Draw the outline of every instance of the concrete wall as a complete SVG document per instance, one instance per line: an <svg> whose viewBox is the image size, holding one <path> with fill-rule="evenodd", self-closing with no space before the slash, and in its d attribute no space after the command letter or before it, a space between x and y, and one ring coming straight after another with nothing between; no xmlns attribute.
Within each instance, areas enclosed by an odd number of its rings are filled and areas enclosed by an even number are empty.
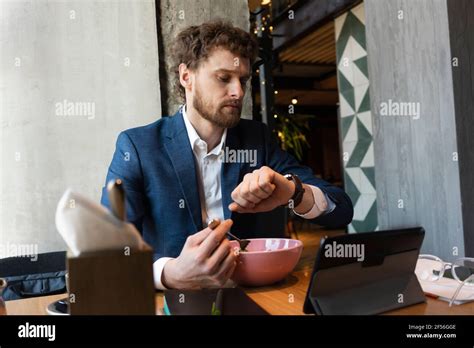
<svg viewBox="0 0 474 348"><path fill-rule="evenodd" d="M456 124L447 5L445 0L365 0L368 69L371 79L370 92L374 129L375 177L377 190L378 220L380 229L415 226L422 225L426 230L423 252L432 253L449 260L464 254L463 225L461 210L460 175L458 162L453 154L457 152ZM395 109L387 116L383 116L383 104L391 101L397 103L417 103L420 109L418 120L414 111L411 116L394 116Z"/></svg>
<svg viewBox="0 0 474 348"><path fill-rule="evenodd" d="M198 25L204 22L214 19L221 19L228 20L235 25L247 31L249 30L249 15L248 2L245 0L164 0L159 2L157 9L161 19L160 22L161 29L159 33L160 51L160 79L162 88L163 110L163 114L167 114L171 115L175 113L181 103L173 91L172 85L173 81L173 66L169 54L172 43L176 35L183 29L191 25ZM252 118L251 95L250 87L248 87L245 98L241 117L250 119Z"/></svg>
<svg viewBox="0 0 474 348"><path fill-rule="evenodd" d="M54 215L58 200L67 187L72 187L97 201L113 152L117 135L123 129L152 122L161 114L158 74L158 51L154 0L129 1L0 1L0 148L0 245L38 243L39 252L64 250L65 246L55 228ZM90 110L61 110L59 104L65 101L77 103L72 105L80 108L80 102L88 103Z"/></svg>

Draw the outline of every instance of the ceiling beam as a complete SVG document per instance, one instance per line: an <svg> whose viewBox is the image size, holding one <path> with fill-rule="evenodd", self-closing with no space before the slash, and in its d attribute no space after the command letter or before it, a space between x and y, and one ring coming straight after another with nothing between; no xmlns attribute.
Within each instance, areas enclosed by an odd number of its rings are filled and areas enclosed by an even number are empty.
<svg viewBox="0 0 474 348"><path fill-rule="evenodd" d="M274 76L274 85L275 89L280 90L333 90L333 88L325 88L321 87L319 83L319 79L315 78L292 77L280 76Z"/></svg>
<svg viewBox="0 0 474 348"><path fill-rule="evenodd" d="M319 0L317 1L304 1L302 5L297 7L294 11L294 16L291 20L288 16L280 16L273 24L273 47L275 51L280 51L319 26L323 25L326 21L333 20L334 16L344 10L353 6L361 0Z"/></svg>

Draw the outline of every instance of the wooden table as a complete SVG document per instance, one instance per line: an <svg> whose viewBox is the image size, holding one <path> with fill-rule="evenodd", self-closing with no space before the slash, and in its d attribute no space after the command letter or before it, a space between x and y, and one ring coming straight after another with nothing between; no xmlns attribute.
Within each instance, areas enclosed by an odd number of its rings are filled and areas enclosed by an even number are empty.
<svg viewBox="0 0 474 348"><path fill-rule="evenodd" d="M299 263L292 274L284 281L275 285L264 287L250 289L250 288L245 289L248 295L263 308L271 314L276 315L300 315L304 314L302 309L316 253L321 236L313 233L310 238L302 239L305 246ZM391 315L474 315L474 302L457 306L449 307L447 302L431 298L427 298L427 302L385 313ZM46 315L46 306L52 302L65 297L65 294L12 301L7 302L7 315ZM158 310L163 308L163 293L159 291L156 295L156 306ZM324 234L328 235L332 233L325 232Z"/></svg>

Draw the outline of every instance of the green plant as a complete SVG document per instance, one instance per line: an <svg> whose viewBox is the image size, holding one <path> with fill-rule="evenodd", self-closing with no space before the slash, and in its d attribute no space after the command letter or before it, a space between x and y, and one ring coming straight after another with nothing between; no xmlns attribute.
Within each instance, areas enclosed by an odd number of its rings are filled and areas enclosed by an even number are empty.
<svg viewBox="0 0 474 348"><path fill-rule="evenodd" d="M222 315L221 311L217 308L216 303L217 302L213 302L212 304L211 315Z"/></svg>
<svg viewBox="0 0 474 348"><path fill-rule="evenodd" d="M294 155L297 159L301 161L303 157L303 150L306 148L311 148L306 138L306 132L309 131L309 120L314 116L308 115L299 115L283 116L279 115L276 119L275 128L282 149L288 151Z"/></svg>

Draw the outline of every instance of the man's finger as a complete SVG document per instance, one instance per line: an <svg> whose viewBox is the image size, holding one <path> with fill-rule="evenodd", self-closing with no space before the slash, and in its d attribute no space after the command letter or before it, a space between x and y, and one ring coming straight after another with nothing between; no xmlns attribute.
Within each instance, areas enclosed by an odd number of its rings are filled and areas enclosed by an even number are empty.
<svg viewBox="0 0 474 348"><path fill-rule="evenodd" d="M230 219L225 220L218 226L213 230L211 232L202 242L199 247L200 248L200 252L209 257L212 253L221 243L227 232L231 227L233 223Z"/></svg>
<svg viewBox="0 0 474 348"><path fill-rule="evenodd" d="M224 287L226 283L227 285L227 282L232 276L234 272L237 265L237 261L235 261L221 277L222 279L223 285Z"/></svg>
<svg viewBox="0 0 474 348"><path fill-rule="evenodd" d="M228 253L233 252L229 241L225 239L224 238L218 247L212 254L208 261L210 266L216 269L216 271L219 267L219 265L228 255Z"/></svg>
<svg viewBox="0 0 474 348"><path fill-rule="evenodd" d="M267 172L263 172L259 174L259 179L258 183L260 188L269 194L272 194L276 186L271 182L272 178L272 176Z"/></svg>
<svg viewBox="0 0 474 348"><path fill-rule="evenodd" d="M254 212L254 208L245 208L241 206L235 202L233 202L228 206L230 211L241 213L250 213Z"/></svg>
<svg viewBox="0 0 474 348"><path fill-rule="evenodd" d="M225 274L224 277L227 281L233 274L237 265L237 261L236 260L233 264L228 270Z"/></svg>
<svg viewBox="0 0 474 348"><path fill-rule="evenodd" d="M204 229L192 235L193 236L188 237L188 242L192 243L190 244L193 245L198 245L202 243L208 236L212 231L212 229L208 227Z"/></svg>
<svg viewBox="0 0 474 348"><path fill-rule="evenodd" d="M237 203L233 202L228 206L228 207L230 211L237 212L238 208L240 207Z"/></svg>
<svg viewBox="0 0 474 348"><path fill-rule="evenodd" d="M218 271L217 270L216 276L219 278L224 277L229 271L229 270L233 268L237 258L235 254L232 251L225 259L221 264Z"/></svg>
<svg viewBox="0 0 474 348"><path fill-rule="evenodd" d="M235 203L236 203L240 206L246 208L252 208L256 205L255 204L249 201L244 198L239 194L236 194L232 196L232 197Z"/></svg>
<svg viewBox="0 0 474 348"><path fill-rule="evenodd" d="M240 187L240 197L241 197L247 201L253 203L253 204L257 204L262 200L257 196L255 195L251 192L250 187L252 181L248 180L250 181L244 182L242 183Z"/></svg>
<svg viewBox="0 0 474 348"><path fill-rule="evenodd" d="M244 176L244 180L239 184L236 190L235 190L237 195L245 200L254 204L258 204L260 200L257 196L253 195L250 191L250 184L254 181L256 176L255 173L249 173Z"/></svg>
<svg viewBox="0 0 474 348"><path fill-rule="evenodd" d="M263 200L267 198L271 195L271 192L266 192L259 184L259 174L255 172L255 176L254 179L250 182L249 189L250 193L262 200Z"/></svg>

